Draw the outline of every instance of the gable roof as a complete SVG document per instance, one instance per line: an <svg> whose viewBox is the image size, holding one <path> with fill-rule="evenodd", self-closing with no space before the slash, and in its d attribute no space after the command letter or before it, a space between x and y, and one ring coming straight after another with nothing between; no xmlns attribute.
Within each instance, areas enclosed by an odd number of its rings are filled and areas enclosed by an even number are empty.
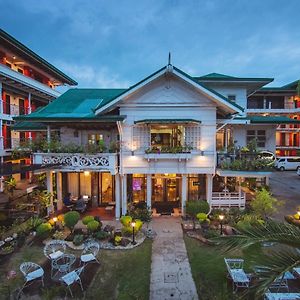
<svg viewBox="0 0 300 300"><path fill-rule="evenodd" d="M16 117L15 116L15 120L45 120L43 121L52 120L75 119L99 119L99 117L94 115L94 110L99 103L103 102L104 104L107 103L116 96L123 92L125 89L84 89L74 88L67 91L62 95L52 102L38 110L34 112L29 115L24 115Z"/></svg>
<svg viewBox="0 0 300 300"><path fill-rule="evenodd" d="M218 73L210 73L205 75L197 77L193 77L197 80L204 81L231 81L235 82L238 81L255 82L259 81L271 83L274 79L275 78L269 78L251 77L236 77L229 75Z"/></svg>
<svg viewBox="0 0 300 300"><path fill-rule="evenodd" d="M31 61L37 62L43 66L46 69L57 77L64 83L66 83L72 85L77 85L78 83L53 65L44 59L26 46L22 43L6 32L4 30L0 29L0 43L4 45L4 43L14 50L20 53L25 57Z"/></svg>
<svg viewBox="0 0 300 300"><path fill-rule="evenodd" d="M96 107L95 112L97 114L101 113L101 112L110 108L117 103L124 97L130 94L143 86L148 83L162 75L169 72L174 74L191 84L195 87L199 89L203 92L223 105L227 106L229 108L233 111L238 112L242 112L244 109L240 106L234 102L230 101L230 100L214 90L197 81L195 78L189 75L178 68L171 65L167 65L158 70L122 92L122 93L118 95L113 99L107 103L101 103Z"/></svg>

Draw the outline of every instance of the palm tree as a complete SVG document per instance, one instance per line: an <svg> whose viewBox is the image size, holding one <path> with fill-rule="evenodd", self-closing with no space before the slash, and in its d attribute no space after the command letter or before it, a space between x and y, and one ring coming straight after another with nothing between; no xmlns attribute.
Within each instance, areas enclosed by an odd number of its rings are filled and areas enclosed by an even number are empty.
<svg viewBox="0 0 300 300"><path fill-rule="evenodd" d="M259 279L255 284L254 288L256 296L262 296L273 282L278 278L282 278L285 272L290 271L295 267L300 267L300 228L290 224L284 223L280 223L272 221L269 221L264 224L249 225L249 226L239 229L239 234L234 236L226 236L217 238L217 242L224 252L244 249L250 246L268 242L274 244L273 246L268 248L267 251L263 251L263 255L258 255L254 258L253 265L260 265L256 273Z"/></svg>

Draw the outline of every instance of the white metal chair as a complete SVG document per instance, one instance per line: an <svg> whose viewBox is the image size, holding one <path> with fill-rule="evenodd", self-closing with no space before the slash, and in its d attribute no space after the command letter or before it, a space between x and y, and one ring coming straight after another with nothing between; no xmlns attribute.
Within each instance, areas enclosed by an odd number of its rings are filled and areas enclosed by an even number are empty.
<svg viewBox="0 0 300 300"><path fill-rule="evenodd" d="M44 250L44 254L47 258L51 260L56 259L63 255L66 250L66 245L65 241L59 240L51 240L45 245Z"/></svg>
<svg viewBox="0 0 300 300"><path fill-rule="evenodd" d="M250 280L250 279L244 271L243 269L244 261L243 259L228 259L224 258L228 273L228 277L232 280L233 288L234 293L239 288L249 288Z"/></svg>
<svg viewBox="0 0 300 300"><path fill-rule="evenodd" d="M92 262L97 262L99 265L100 263L97 258L97 254L99 253L100 246L98 242L92 241L94 242L91 242L87 243L80 257L80 263L82 263L85 265Z"/></svg>
<svg viewBox="0 0 300 300"><path fill-rule="evenodd" d="M35 280L39 280L42 282L42 286L44 286L44 271L42 267L35 263L31 262L25 262L20 265L20 270L24 276L25 282L20 290L18 294L18 298L22 292L25 287L28 283L32 284Z"/></svg>
<svg viewBox="0 0 300 300"><path fill-rule="evenodd" d="M79 283L80 286L82 291L83 291L83 287L80 276L84 268L84 266L82 267L77 269L73 271L68 273L60 278L60 280L63 284L67 286L69 290L72 297L73 299L73 294L71 289L71 285L75 284L76 282Z"/></svg>

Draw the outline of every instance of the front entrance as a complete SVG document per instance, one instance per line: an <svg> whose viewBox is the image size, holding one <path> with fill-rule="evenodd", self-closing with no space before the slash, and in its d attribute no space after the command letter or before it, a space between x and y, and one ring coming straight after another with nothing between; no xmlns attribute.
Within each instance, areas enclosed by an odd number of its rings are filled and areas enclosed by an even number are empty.
<svg viewBox="0 0 300 300"><path fill-rule="evenodd" d="M182 188L181 180L181 176L177 174L156 174L152 176L152 207L156 208L157 213L166 214L171 214L175 208L179 208L181 201L181 186Z"/></svg>

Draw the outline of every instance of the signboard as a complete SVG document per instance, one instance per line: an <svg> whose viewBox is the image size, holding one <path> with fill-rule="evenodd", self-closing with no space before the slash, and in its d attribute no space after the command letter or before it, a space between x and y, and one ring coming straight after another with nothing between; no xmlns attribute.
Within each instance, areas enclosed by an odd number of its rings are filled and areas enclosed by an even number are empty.
<svg viewBox="0 0 300 300"><path fill-rule="evenodd" d="M193 181L193 186L200 186L202 184L198 181Z"/></svg>
<svg viewBox="0 0 300 300"><path fill-rule="evenodd" d="M142 179L140 178L133 178L133 191L141 191L142 181Z"/></svg>

